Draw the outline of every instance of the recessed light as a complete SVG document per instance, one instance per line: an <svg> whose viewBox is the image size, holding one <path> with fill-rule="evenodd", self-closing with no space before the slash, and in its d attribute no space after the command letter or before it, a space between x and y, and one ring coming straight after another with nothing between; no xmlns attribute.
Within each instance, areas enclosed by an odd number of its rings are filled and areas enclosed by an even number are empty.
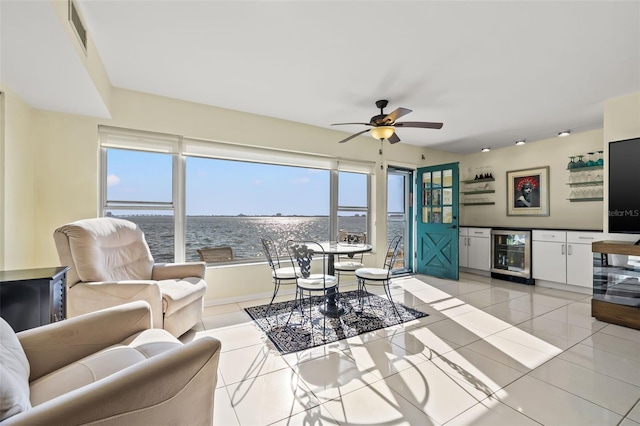
<svg viewBox="0 0 640 426"><path fill-rule="evenodd" d="M490 150L490 148L486 147L484 148L483 149L482 147L481 152L489 152Z"/></svg>
<svg viewBox="0 0 640 426"><path fill-rule="evenodd" d="M558 137L564 137L569 136L571 132L569 131L571 130L564 130L566 131L562 131L558 133Z"/></svg>
<svg viewBox="0 0 640 426"><path fill-rule="evenodd" d="M518 140L520 141L516 141L515 144L516 145L523 145L527 142L524 140Z"/></svg>

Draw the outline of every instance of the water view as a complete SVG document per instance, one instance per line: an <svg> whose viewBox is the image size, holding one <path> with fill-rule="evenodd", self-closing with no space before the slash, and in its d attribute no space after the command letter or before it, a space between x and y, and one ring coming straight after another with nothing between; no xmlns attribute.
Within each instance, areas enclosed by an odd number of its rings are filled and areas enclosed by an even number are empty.
<svg viewBox="0 0 640 426"><path fill-rule="evenodd" d="M186 222L186 261L200 261L197 249L206 247L231 246L235 260L264 259L260 238L262 236L271 236L278 245L290 239L305 239L324 241L329 239L329 216L188 216ZM119 216L118 217L137 223L144 232L155 262L172 262L174 258L174 225L172 216ZM366 216L340 216L339 221L339 228L357 232L366 232ZM402 234L403 223L389 221L389 235Z"/></svg>

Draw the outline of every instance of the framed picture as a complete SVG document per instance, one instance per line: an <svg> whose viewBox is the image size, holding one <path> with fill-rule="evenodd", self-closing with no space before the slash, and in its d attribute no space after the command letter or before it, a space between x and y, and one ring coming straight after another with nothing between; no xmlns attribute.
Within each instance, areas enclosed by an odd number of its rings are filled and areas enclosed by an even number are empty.
<svg viewBox="0 0 640 426"><path fill-rule="evenodd" d="M507 171L507 216L549 216L549 166L536 168L511 171Z"/></svg>

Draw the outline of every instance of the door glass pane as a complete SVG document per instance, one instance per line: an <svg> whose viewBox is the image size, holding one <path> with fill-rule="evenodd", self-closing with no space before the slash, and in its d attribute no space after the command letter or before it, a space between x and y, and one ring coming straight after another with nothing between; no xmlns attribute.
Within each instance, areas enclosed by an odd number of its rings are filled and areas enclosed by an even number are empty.
<svg viewBox="0 0 640 426"><path fill-rule="evenodd" d="M443 216L442 214L443 219L443 223L447 223L446 224L452 223L452 207L450 206L446 206L444 207L443 208Z"/></svg>
<svg viewBox="0 0 640 426"><path fill-rule="evenodd" d="M446 187L450 187L453 185L453 181L452 177L454 172L450 169L445 169L447 170L443 170L443 186Z"/></svg>
<svg viewBox="0 0 640 426"><path fill-rule="evenodd" d="M429 223L430 221L431 208L427 207L423 207L422 212L422 222L425 223Z"/></svg>
<svg viewBox="0 0 640 426"><path fill-rule="evenodd" d="M443 191L443 199L442 204L445 205L452 205L453 201L453 192L452 188L444 188Z"/></svg>
<svg viewBox="0 0 640 426"><path fill-rule="evenodd" d="M433 175L432 180L433 186L436 187L440 187L442 183L441 172L442 171L435 171L431 174Z"/></svg>
<svg viewBox="0 0 640 426"><path fill-rule="evenodd" d="M442 223L442 212L440 207L435 207L432 209L431 216L431 222L434 223Z"/></svg>

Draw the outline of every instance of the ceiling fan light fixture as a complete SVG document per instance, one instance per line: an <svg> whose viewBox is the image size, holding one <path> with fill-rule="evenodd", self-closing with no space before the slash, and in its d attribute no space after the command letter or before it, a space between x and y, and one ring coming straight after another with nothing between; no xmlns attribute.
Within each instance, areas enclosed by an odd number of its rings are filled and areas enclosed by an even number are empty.
<svg viewBox="0 0 640 426"><path fill-rule="evenodd" d="M483 149L482 147L481 152L490 152L490 148L486 147L484 148Z"/></svg>
<svg viewBox="0 0 640 426"><path fill-rule="evenodd" d="M569 131L571 130L564 130L566 131L562 131L558 133L558 137L564 137L569 136L571 132Z"/></svg>
<svg viewBox="0 0 640 426"><path fill-rule="evenodd" d="M392 126L378 126L378 127L371 128L370 133L373 138L382 140L383 139L387 139L392 136L395 132L395 128Z"/></svg>
<svg viewBox="0 0 640 426"><path fill-rule="evenodd" d="M522 139L524 140L519 140L515 142L515 145L524 145L526 142L526 140Z"/></svg>

